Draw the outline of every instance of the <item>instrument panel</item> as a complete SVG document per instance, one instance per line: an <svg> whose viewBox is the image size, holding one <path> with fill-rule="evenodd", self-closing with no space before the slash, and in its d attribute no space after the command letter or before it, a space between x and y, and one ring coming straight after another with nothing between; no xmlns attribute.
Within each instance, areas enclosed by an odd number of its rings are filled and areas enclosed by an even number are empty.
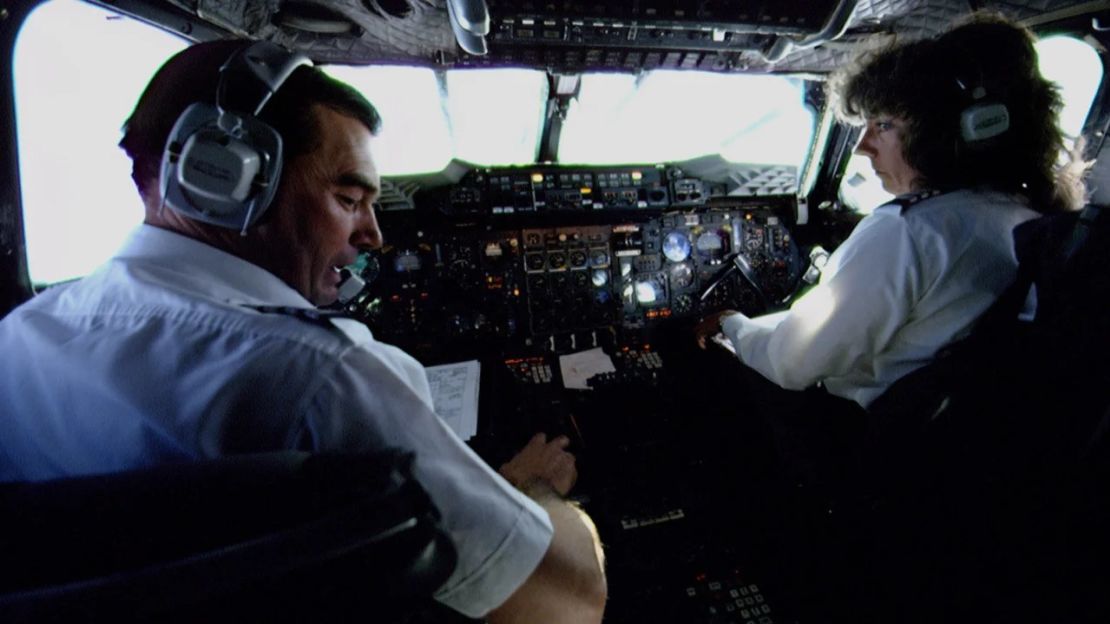
<svg viewBox="0 0 1110 624"><path fill-rule="evenodd" d="M708 197L712 184L681 175L669 182L663 169L562 170L546 167L538 170L473 171L452 187L417 196L412 211L383 211L378 215L388 243L376 258L375 279L366 292L348 305L348 310L363 318L379 338L417 351L421 342L442 349L455 344L465 350L477 344L497 350L536 346L559 353L593 346L616 333L632 331L649 334L671 321L696 318L727 307L755 315L781 306L793 292L806 266L786 220L793 214L793 197L757 198ZM752 267L754 281L730 270L738 254Z"/></svg>

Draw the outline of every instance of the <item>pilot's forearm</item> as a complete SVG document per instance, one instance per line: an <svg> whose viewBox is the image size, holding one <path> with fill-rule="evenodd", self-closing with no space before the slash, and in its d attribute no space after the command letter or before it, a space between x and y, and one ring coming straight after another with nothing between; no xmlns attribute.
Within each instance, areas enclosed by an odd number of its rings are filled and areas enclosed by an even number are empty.
<svg viewBox="0 0 1110 624"><path fill-rule="evenodd" d="M578 505L562 498L543 480L535 480L521 488L548 512L554 529L551 545L539 566L518 590L500 607L486 617L493 624L524 622L579 623L597 623L601 621L607 596L607 585L604 573L604 558L598 534L592 520Z"/></svg>

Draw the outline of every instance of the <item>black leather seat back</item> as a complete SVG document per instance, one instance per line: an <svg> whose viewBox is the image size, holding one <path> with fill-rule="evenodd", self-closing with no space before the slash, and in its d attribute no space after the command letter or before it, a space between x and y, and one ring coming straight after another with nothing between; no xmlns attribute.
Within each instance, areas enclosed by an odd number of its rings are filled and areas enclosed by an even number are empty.
<svg viewBox="0 0 1110 624"><path fill-rule="evenodd" d="M438 525L438 512L409 472L410 457L395 452L376 456L335 456L288 452L165 466L119 474L0 485L0 553L0 621L284 621L349 620L392 621L422 606L454 568L455 550Z"/></svg>

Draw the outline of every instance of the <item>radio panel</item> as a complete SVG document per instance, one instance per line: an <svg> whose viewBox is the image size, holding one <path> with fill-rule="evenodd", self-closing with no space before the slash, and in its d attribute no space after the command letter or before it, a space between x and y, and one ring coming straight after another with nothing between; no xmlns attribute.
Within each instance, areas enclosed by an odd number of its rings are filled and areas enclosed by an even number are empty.
<svg viewBox="0 0 1110 624"><path fill-rule="evenodd" d="M658 167L614 167L598 169L572 169L547 166L541 167L477 170L468 173L440 200L442 212L449 215L506 215L574 212L660 210L669 206L670 189L663 169Z"/></svg>

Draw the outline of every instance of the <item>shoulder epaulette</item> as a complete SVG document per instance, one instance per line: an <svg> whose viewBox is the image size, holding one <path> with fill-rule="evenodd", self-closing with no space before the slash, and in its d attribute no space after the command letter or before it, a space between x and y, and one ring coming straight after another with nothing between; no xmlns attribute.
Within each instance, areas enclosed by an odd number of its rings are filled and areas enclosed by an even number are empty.
<svg viewBox="0 0 1110 624"><path fill-rule="evenodd" d="M934 190L930 189L908 194L900 195L883 205L896 205L900 207L902 213L916 205L924 201L944 194L944 191Z"/></svg>
<svg viewBox="0 0 1110 624"><path fill-rule="evenodd" d="M334 327L331 323L331 319L342 318L352 318L343 311L312 308L305 308L290 306L266 306L244 305L242 306L265 314L275 314L293 317L305 321L330 328Z"/></svg>

